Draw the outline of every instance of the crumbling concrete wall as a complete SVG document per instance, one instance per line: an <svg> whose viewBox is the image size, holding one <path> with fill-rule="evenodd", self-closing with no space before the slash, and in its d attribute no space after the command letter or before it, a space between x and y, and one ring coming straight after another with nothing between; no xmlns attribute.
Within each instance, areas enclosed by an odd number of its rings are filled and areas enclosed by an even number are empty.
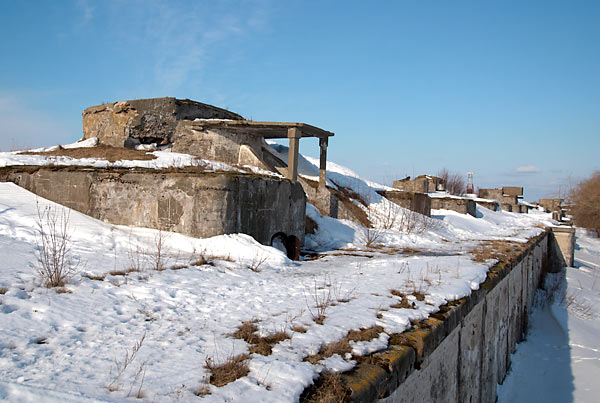
<svg viewBox="0 0 600 403"><path fill-rule="evenodd" d="M171 151L175 152L189 154L197 156L206 159L225 162L229 164L236 164L245 162L241 158L241 151L245 145L248 147L257 155L257 160L252 164L266 169L266 167L262 162L262 137L257 135L238 131L234 133L225 130L213 129L207 129L192 121L179 121L175 130L172 135L171 139L173 146Z"/></svg>
<svg viewBox="0 0 600 403"><path fill-rule="evenodd" d="M177 232L196 237L205 237L234 233L247 233L263 244L269 244L273 235L279 232L298 237L304 243L306 199L301 186L288 180L227 173L166 172L158 170L133 170L74 168L11 167L2 169L0 180L13 182L38 195L99 219L114 224L147 227Z"/></svg>
<svg viewBox="0 0 600 403"><path fill-rule="evenodd" d="M84 139L97 137L100 144L121 147L127 146L132 147L138 144L148 144L152 143L163 144L171 143L180 121L192 121L196 119L223 119L242 120L241 116L229 111L209 105L189 100L183 100L172 98L154 98L118 102L90 107L84 110L82 114Z"/></svg>
<svg viewBox="0 0 600 403"><path fill-rule="evenodd" d="M557 211L561 211L561 205L563 201L563 199L557 198L541 198L543 199L539 199L539 205L543 207L548 211L550 212Z"/></svg>
<svg viewBox="0 0 600 403"><path fill-rule="evenodd" d="M551 233L547 231L511 253L491 268L486 281L468 297L449 303L425 320L415 322L412 329L404 333L391 335L388 349L364 358L353 371L341 376L349 388L351 401L358 402L376 401L385 402L492 402L496 400L497 386L506 376L516 344L523 339L527 329L528 316L531 311L535 293L541 281L543 271L551 265L550 241Z"/></svg>
<svg viewBox="0 0 600 403"><path fill-rule="evenodd" d="M471 199L466 198L450 197L431 197L431 209L443 209L455 211L464 214L468 214L476 217L476 203Z"/></svg>
<svg viewBox="0 0 600 403"><path fill-rule="evenodd" d="M405 191L387 191L381 190L376 192L401 207L402 207L410 210L430 217L431 213L431 198L428 194Z"/></svg>
<svg viewBox="0 0 600 403"><path fill-rule="evenodd" d="M497 200L500 204L500 208L504 211L509 212L513 212L522 213L521 205L519 203L519 198L523 193L523 187L502 187L504 188L492 189L479 189L479 194L477 195L481 198L492 199Z"/></svg>
<svg viewBox="0 0 600 403"><path fill-rule="evenodd" d="M436 191L435 187L433 188L429 188L429 181L427 177L422 176L414 179L410 181L410 177L400 180L393 181L393 187L402 190L412 192L423 193L427 193L430 191Z"/></svg>
<svg viewBox="0 0 600 403"><path fill-rule="evenodd" d="M499 203L493 200L489 201L475 200L476 204L489 209L493 211L497 211L499 207Z"/></svg>

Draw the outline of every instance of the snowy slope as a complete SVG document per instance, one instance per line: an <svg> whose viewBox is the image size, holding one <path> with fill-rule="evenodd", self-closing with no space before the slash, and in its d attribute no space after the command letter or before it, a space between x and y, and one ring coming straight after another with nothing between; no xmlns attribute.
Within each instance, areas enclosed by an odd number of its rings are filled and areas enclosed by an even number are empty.
<svg viewBox="0 0 600 403"><path fill-rule="evenodd" d="M0 183L0 328L0 399L13 400L79 401L84 400L120 401L134 399L139 390L146 400L192 400L200 388L208 389L207 401L294 401L322 370L339 371L353 367L352 357L335 355L314 365L303 359L318 352L324 344L340 340L351 330L381 325L388 334L409 329L411 320L426 317L444 303L468 295L485 279L490 260L485 264L474 263L469 252L480 240L501 238L522 242L541 231L537 224L550 222L548 215L520 215L479 209L477 218L442 210L436 211L431 230L420 234L401 232L394 228L380 231L381 249L365 248L365 228L352 222L322 217L313 206L307 206L307 213L319 225L315 234L307 236L307 244L324 255L320 259L292 263L279 250L256 243L250 236L239 234L199 239L147 229L109 225L71 210L68 215L74 255L82 267L61 293L41 287L36 256L38 211L47 207L59 212L65 210L10 183ZM250 354L248 375L221 387L206 384L211 373L204 367L208 359L217 364L236 354L249 353L250 344L231 336L243 322L255 320L261 336L284 331L291 337L274 345L271 355ZM375 199L377 185L362 179L347 169L335 166L330 175L337 183L368 195L385 210L387 199ZM352 342L352 354L360 355L386 347L388 335L382 332L379 337L367 342ZM405 292L414 308L391 308L401 300L390 291ZM158 240L163 242L162 253L166 270L154 270ZM136 356L119 377L119 368L141 340ZM402 248L421 249L436 253L403 255ZM119 274L132 266L142 268L138 273ZM321 325L314 321L321 312L325 317ZM195 263L204 255L211 264ZM420 293L426 297L422 301L413 296Z"/></svg>

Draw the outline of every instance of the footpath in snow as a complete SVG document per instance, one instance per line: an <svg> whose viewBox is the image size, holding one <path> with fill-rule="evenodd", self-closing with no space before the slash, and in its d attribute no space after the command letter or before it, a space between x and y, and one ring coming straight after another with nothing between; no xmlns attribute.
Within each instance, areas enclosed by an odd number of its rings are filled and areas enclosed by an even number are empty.
<svg viewBox="0 0 600 403"><path fill-rule="evenodd" d="M600 239L582 229L577 228L576 235L575 267L566 268L562 273L547 276L544 289L538 292L535 309L530 319L530 326L526 341L519 344L512 358L511 369L503 385L498 387L498 401L502 403L539 401L544 402L596 402L600 395L600 384L597 379L600 372Z"/></svg>

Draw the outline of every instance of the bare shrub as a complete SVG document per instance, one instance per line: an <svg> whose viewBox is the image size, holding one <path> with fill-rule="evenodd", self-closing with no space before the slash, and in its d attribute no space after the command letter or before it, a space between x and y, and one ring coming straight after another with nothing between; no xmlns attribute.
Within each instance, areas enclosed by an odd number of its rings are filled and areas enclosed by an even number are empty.
<svg viewBox="0 0 600 403"><path fill-rule="evenodd" d="M0 286L0 295L2 295L7 294L5 293L9 290L8 289L7 287Z"/></svg>
<svg viewBox="0 0 600 403"><path fill-rule="evenodd" d="M570 192L569 197L572 204L570 212L576 225L582 227L595 231L600 235L600 171L595 173L589 178L581 182Z"/></svg>
<svg viewBox="0 0 600 403"><path fill-rule="evenodd" d="M70 210L63 208L59 210L48 206L42 209L38 203L37 208L38 217L36 221L37 229L37 247L36 252L38 263L38 273L45 287L60 287L67 283L71 277L79 271L80 261L74 257L72 249L73 245L70 224Z"/></svg>
<svg viewBox="0 0 600 403"><path fill-rule="evenodd" d="M449 172L447 168L443 168L442 170L438 172L437 176L442 179L445 188L448 193L455 195L460 195L465 194L466 190L466 184L465 180L463 176L457 173L453 173Z"/></svg>
<svg viewBox="0 0 600 403"><path fill-rule="evenodd" d="M205 366L211 373L209 380L210 384L220 387L232 382L248 374L249 370L246 360L250 358L247 354L242 354L235 356L231 355L222 363L216 363L211 357L206 357Z"/></svg>
<svg viewBox="0 0 600 403"><path fill-rule="evenodd" d="M254 272L260 272L261 270L261 266L267 261L268 257L267 255L261 254L256 253L253 258L252 261L248 266L249 269Z"/></svg>
<svg viewBox="0 0 600 403"><path fill-rule="evenodd" d="M166 244L168 238L168 234L159 229L154 238L154 247L149 256L152 268L155 270L160 271L164 270L166 268L170 253L170 250Z"/></svg>
<svg viewBox="0 0 600 403"><path fill-rule="evenodd" d="M142 346L146 336L145 331L140 339L134 343L130 354L129 350L125 350L125 354L122 361L115 359L114 362L114 373L111 367L110 376L111 380L107 387L109 391L113 392L121 389L120 381L126 369L131 366L131 365L136 358L138 353ZM143 373L142 379L137 394L141 396L141 390L145 373L146 362L143 362L140 366L131 385L129 392L130 393L141 374Z"/></svg>
<svg viewBox="0 0 600 403"><path fill-rule="evenodd" d="M304 295L308 310L315 322L322 325L325 318L326 310L337 303L345 303L350 301L354 296L355 288L348 290L344 290L341 282L331 278L329 275L325 275L321 284L318 282L316 276L311 287L304 290Z"/></svg>

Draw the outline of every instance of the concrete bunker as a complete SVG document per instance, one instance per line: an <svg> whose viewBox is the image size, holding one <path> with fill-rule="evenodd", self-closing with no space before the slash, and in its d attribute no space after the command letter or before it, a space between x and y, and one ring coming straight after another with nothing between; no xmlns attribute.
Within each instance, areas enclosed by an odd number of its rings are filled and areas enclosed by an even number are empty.
<svg viewBox="0 0 600 403"><path fill-rule="evenodd" d="M297 259L299 248L304 242L306 215L306 196L298 180L298 147L300 138L317 137L320 147L319 188L325 189L328 138L335 134L304 123L251 121L224 109L194 101L171 98L153 98L118 102L90 107L82 112L83 140L97 137L99 146L145 150L168 150L237 166L254 166L264 170L246 170L251 172L204 172L197 167L176 169L104 169L74 166L64 167L14 166L0 169L0 180L13 182L41 196L109 223L163 229L197 237L205 237L239 232L249 234L262 244L272 244L274 238L283 237L286 255ZM279 160L270 152L265 139L288 138L290 150L287 164ZM283 174L284 178L266 171Z"/></svg>

